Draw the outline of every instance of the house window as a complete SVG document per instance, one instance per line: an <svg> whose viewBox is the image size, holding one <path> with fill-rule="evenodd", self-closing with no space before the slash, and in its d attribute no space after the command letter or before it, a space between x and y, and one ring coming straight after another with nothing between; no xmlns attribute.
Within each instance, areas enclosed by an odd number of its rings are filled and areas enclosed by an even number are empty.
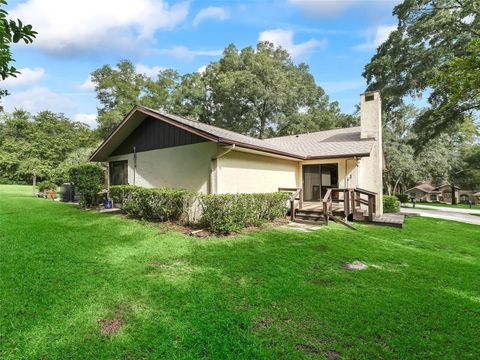
<svg viewBox="0 0 480 360"><path fill-rule="evenodd" d="M437 195L433 194L430 196L431 201L437 201Z"/></svg>
<svg viewBox="0 0 480 360"><path fill-rule="evenodd" d="M463 203L468 203L469 201L469 196L465 194L461 194L463 195L460 195L460 202Z"/></svg>
<svg viewBox="0 0 480 360"><path fill-rule="evenodd" d="M110 175L110 185L127 185L128 183L128 162L129 161L126 160L122 161L114 161L109 163Z"/></svg>

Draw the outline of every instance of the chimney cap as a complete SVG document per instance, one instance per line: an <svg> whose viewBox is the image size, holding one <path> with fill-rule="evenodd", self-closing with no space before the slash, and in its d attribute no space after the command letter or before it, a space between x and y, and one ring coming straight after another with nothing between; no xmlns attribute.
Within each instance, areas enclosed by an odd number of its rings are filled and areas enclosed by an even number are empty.
<svg viewBox="0 0 480 360"><path fill-rule="evenodd" d="M375 94L379 94L380 96L380 91L378 90L369 90L371 91L366 91L360 94L360 96L371 95Z"/></svg>

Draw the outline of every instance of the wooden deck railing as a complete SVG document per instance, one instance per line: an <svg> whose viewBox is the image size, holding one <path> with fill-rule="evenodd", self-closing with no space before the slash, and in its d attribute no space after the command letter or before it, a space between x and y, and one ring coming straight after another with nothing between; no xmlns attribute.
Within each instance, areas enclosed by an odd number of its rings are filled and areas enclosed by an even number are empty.
<svg viewBox="0 0 480 360"><path fill-rule="evenodd" d="M328 224L329 217L333 214L333 202L334 194L338 194L337 198L338 198L337 202L339 203L343 202L345 218L352 214L363 205L366 205L368 209L368 213L369 221L372 221L375 213L376 193L360 188L329 188L327 191L322 201L323 205L323 211L325 219L325 223ZM340 193L343 193L343 199L340 198ZM362 195L366 196L367 198L362 198Z"/></svg>
<svg viewBox="0 0 480 360"><path fill-rule="evenodd" d="M303 189L301 188L278 188L278 191L283 192L291 192L292 194L289 201L290 203L290 213L291 221L295 221L295 211L298 207L300 210L303 206Z"/></svg>

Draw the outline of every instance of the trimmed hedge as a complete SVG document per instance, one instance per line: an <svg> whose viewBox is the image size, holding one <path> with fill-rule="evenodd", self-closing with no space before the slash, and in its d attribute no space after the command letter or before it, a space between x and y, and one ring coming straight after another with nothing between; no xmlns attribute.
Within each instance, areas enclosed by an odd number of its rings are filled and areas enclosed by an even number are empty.
<svg viewBox="0 0 480 360"><path fill-rule="evenodd" d="M105 174L103 169L96 165L92 164L84 164L69 169L69 180L74 183L75 191L80 194L80 205L88 208L100 204L102 198L97 195L104 187Z"/></svg>
<svg viewBox="0 0 480 360"><path fill-rule="evenodd" d="M110 196L115 204L122 204L122 209L130 216L147 220L178 221L189 222L192 213L199 209L200 215L197 219L201 225L216 233L228 234L249 226L256 226L283 216L287 213L287 200L290 195L285 193L241 194L207 195L197 194L186 190L168 189L147 189L142 187L126 185L127 186L110 186Z"/></svg>
<svg viewBox="0 0 480 360"><path fill-rule="evenodd" d="M290 194L279 192L277 193L247 194L204 195L199 196L200 205L202 212L202 216L200 220L201 225L207 227L212 231L218 233L229 233L237 231L249 226L258 226L267 221L271 221L285 215L287 211L287 200L290 196Z"/></svg>
<svg viewBox="0 0 480 360"><path fill-rule="evenodd" d="M385 213L392 213L399 212L400 209L399 202L396 196L391 196L385 195L383 198L383 209Z"/></svg>
<svg viewBox="0 0 480 360"><path fill-rule="evenodd" d="M164 188L160 189L149 189L137 186L125 185L127 186L110 186L110 196L114 202L122 204L122 210L130 216L147 220L176 221L188 216L189 209L195 194L190 191Z"/></svg>

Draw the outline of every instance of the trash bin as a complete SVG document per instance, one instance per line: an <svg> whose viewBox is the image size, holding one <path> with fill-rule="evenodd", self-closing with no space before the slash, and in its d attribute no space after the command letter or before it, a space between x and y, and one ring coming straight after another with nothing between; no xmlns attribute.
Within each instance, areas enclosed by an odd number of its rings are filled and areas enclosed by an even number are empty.
<svg viewBox="0 0 480 360"><path fill-rule="evenodd" d="M113 200L111 199L105 199L103 203L104 204L104 208L107 209L112 209L113 207Z"/></svg>
<svg viewBox="0 0 480 360"><path fill-rule="evenodd" d="M69 183L63 183L61 187L61 201L64 202L73 202L75 198L75 193L73 184Z"/></svg>

